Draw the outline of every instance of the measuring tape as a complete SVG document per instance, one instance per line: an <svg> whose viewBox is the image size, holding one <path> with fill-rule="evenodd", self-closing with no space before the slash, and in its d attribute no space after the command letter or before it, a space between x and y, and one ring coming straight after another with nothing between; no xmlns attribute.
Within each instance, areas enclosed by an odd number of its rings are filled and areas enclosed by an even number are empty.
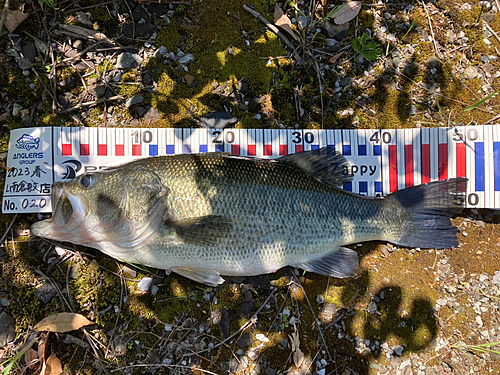
<svg viewBox="0 0 500 375"><path fill-rule="evenodd" d="M342 153L353 165L354 179L342 188L356 193L371 196L380 196L412 186L455 177L469 177L466 204L468 208L500 208L500 125L409 129L346 129L342 130L276 129L226 129L118 128L86 128L54 127L18 129L11 131L7 164L11 169L7 172L2 207L2 213L24 213L51 212L51 184L56 181L64 181L85 173L144 157L189 153L224 152L247 157L274 158L293 153L329 146Z"/></svg>

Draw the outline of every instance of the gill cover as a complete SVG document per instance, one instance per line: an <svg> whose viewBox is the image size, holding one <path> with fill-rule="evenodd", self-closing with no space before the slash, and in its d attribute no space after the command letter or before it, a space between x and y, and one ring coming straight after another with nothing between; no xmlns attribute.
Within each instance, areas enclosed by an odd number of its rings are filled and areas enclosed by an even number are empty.
<svg viewBox="0 0 500 375"><path fill-rule="evenodd" d="M106 240L91 244L112 256L120 258L124 252L130 252L139 249L148 243L152 236L158 229L168 208L167 200L168 190L162 183L158 175L152 170L143 167L139 167L125 175L122 188L125 190L125 199L122 203L118 216L113 219L115 226L106 234Z"/></svg>

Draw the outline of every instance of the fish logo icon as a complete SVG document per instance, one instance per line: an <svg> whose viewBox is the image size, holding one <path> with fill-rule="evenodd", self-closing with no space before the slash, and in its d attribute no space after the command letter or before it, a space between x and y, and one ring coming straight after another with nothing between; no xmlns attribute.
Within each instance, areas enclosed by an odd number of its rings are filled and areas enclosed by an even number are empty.
<svg viewBox="0 0 500 375"><path fill-rule="evenodd" d="M62 178L65 179L71 179L75 178L77 173L79 172L82 167L82 163L80 161L76 160L68 160L62 163L63 164L64 164L66 168L66 171Z"/></svg>
<svg viewBox="0 0 500 375"><path fill-rule="evenodd" d="M41 138L37 137L36 138L31 135L27 134L23 134L16 142L16 147L19 149L24 149L27 151L29 151L33 149L38 149L40 144L40 139Z"/></svg>

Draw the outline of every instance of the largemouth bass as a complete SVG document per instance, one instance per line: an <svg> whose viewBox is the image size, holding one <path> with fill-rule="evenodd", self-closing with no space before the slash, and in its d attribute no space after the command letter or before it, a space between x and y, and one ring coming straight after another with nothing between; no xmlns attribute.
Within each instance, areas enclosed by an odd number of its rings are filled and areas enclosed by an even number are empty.
<svg viewBox="0 0 500 375"><path fill-rule="evenodd" d="M53 217L33 224L31 230L36 236L93 247L119 260L172 271L199 282L213 286L223 282L222 274L247 276L270 273L289 265L319 274L343 278L355 275L358 265L358 254L344 245L366 241L381 240L408 247L433 248L450 248L458 245L456 228L451 225L450 217L463 208L467 180L463 178L435 182L395 192L384 199L360 196L337 188L351 178L348 172L350 165L344 157L327 148L280 157L272 162L217 153L164 156L142 159L97 172L85 174L65 183L55 182L52 188Z"/></svg>

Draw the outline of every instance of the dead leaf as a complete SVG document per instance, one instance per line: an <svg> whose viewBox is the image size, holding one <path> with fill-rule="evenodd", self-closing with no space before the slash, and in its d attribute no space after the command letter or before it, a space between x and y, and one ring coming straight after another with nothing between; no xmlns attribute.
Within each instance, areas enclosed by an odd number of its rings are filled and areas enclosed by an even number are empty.
<svg viewBox="0 0 500 375"><path fill-rule="evenodd" d="M29 348L24 354L24 361L26 364L30 369L31 370L33 370L34 366L38 361L39 358L38 353L36 350Z"/></svg>
<svg viewBox="0 0 500 375"><path fill-rule="evenodd" d="M45 331L62 333L71 331L76 330L84 326L89 325L95 323L85 318L82 314L68 313L59 313L54 315L49 316L41 320L34 328L35 331Z"/></svg>
<svg viewBox="0 0 500 375"><path fill-rule="evenodd" d="M74 17L73 22L77 22L90 26L94 25L93 24L92 20L91 22L92 16L93 15L89 12L88 12L85 13L81 11L77 11Z"/></svg>
<svg viewBox="0 0 500 375"><path fill-rule="evenodd" d="M38 357L39 357L41 362L44 362L46 357L47 351L47 335L46 333L42 333L38 345Z"/></svg>
<svg viewBox="0 0 500 375"><path fill-rule="evenodd" d="M333 64L346 52L344 51L342 51L338 53L330 58L329 61L332 65Z"/></svg>
<svg viewBox="0 0 500 375"><path fill-rule="evenodd" d="M293 355L294 364L295 364L297 368L300 368L304 360L304 355L300 348L297 348Z"/></svg>
<svg viewBox="0 0 500 375"><path fill-rule="evenodd" d="M47 361L43 364L42 369L40 373L40 375L58 375L62 374L62 365L60 360L53 354L51 354L47 359Z"/></svg>
<svg viewBox="0 0 500 375"><path fill-rule="evenodd" d="M77 34L82 37L91 39L95 41L100 41L108 43L112 45L116 44L111 40L104 34L100 32L93 30L87 29L83 27L72 25L60 24L60 28L71 33Z"/></svg>
<svg viewBox="0 0 500 375"><path fill-rule="evenodd" d="M344 24L348 22L357 16L361 9L361 2L355 1L349 1L341 7L338 11L333 14L334 21L336 25Z"/></svg>
<svg viewBox="0 0 500 375"><path fill-rule="evenodd" d="M28 17L28 14L23 13L16 10L12 10L8 9L5 21L5 27L6 27L8 31L12 33L19 25L21 23Z"/></svg>
<svg viewBox="0 0 500 375"><path fill-rule="evenodd" d="M295 325L294 323L294 332L290 335L289 336L291 349L293 353L293 361L297 368L301 367L302 364L304 360L304 355L300 348L299 349L300 343L300 341L299 334Z"/></svg>
<svg viewBox="0 0 500 375"><path fill-rule="evenodd" d="M300 39L299 38L291 28L291 22L287 15L282 10L277 3L276 3L274 15L274 20L275 24L283 29L289 33L295 40L300 41Z"/></svg>

